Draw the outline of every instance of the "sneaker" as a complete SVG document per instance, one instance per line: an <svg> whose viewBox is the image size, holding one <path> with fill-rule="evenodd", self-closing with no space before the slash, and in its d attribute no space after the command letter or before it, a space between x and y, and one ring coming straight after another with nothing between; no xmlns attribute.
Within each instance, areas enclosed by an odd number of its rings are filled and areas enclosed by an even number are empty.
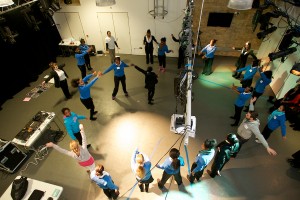
<svg viewBox="0 0 300 200"><path fill-rule="evenodd" d="M127 93L125 93L125 96L128 97L130 95Z"/></svg>
<svg viewBox="0 0 300 200"><path fill-rule="evenodd" d="M153 104L150 100L148 103L150 105L154 105L154 102Z"/></svg>
<svg viewBox="0 0 300 200"><path fill-rule="evenodd" d="M255 139L256 144L257 143L262 143L257 139Z"/></svg>
<svg viewBox="0 0 300 200"><path fill-rule="evenodd" d="M115 100L116 97L114 96L112 96L112 100Z"/></svg>
<svg viewBox="0 0 300 200"><path fill-rule="evenodd" d="M161 185L160 180L161 179L157 179L159 189L163 189L163 185Z"/></svg>
<svg viewBox="0 0 300 200"><path fill-rule="evenodd" d="M88 143L87 148L90 148L91 146L91 144L89 144Z"/></svg>
<svg viewBox="0 0 300 200"><path fill-rule="evenodd" d="M89 119L92 121L94 121L98 118L94 117Z"/></svg>
<svg viewBox="0 0 300 200"><path fill-rule="evenodd" d="M231 119L235 119L235 117L234 116L230 116Z"/></svg>
<svg viewBox="0 0 300 200"><path fill-rule="evenodd" d="M93 115L97 114L98 112L99 111L94 111Z"/></svg>
<svg viewBox="0 0 300 200"><path fill-rule="evenodd" d="M238 126L238 124L234 123L235 124L231 124L231 126Z"/></svg>

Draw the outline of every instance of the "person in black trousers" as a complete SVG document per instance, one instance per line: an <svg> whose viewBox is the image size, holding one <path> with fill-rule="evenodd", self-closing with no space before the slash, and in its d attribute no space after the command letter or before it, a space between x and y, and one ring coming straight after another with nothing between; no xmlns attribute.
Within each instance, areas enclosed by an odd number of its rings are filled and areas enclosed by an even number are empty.
<svg viewBox="0 0 300 200"><path fill-rule="evenodd" d="M233 77L237 79L239 79L242 73L243 72L237 72L238 69L243 68L246 66L247 60L249 55L251 55L254 60L257 60L257 58L254 54L253 50L251 48L251 44L248 40L245 44L245 46L241 48L233 47L231 48L234 50L236 50L241 51L240 55L235 65L236 67L236 69L232 76Z"/></svg>
<svg viewBox="0 0 300 200"><path fill-rule="evenodd" d="M211 170L207 170L207 172L213 179L216 175L221 176L220 172L225 165L230 159L232 157L236 158L238 151L239 153L239 140L235 134L230 133L229 135L228 133L226 140L218 144L217 147L216 155L214 159L214 161L212 165Z"/></svg>
<svg viewBox="0 0 300 200"><path fill-rule="evenodd" d="M145 75L145 88L148 89L148 104L153 105L153 98L155 91L155 86L158 82L157 78L159 77L153 72L152 73L153 69L150 65L147 69L147 71L142 69L134 64L132 64L130 65L136 67L134 68L141 72Z"/></svg>
<svg viewBox="0 0 300 200"><path fill-rule="evenodd" d="M178 42L180 46L179 48L178 61L178 66L177 68L179 69L183 67L184 63L184 50L180 43L180 37L179 39L175 38L173 34L171 34L171 36L174 42Z"/></svg>
<svg viewBox="0 0 300 200"><path fill-rule="evenodd" d="M93 101L92 97L91 99L90 89L102 74L99 70L98 74L95 70L92 75L91 73L82 79L76 78L78 79L72 79L71 83L74 88L78 88L80 95L80 99L83 105L89 110L90 110L90 120L95 121L97 118L93 116L98 113L95 111L95 107ZM87 84L86 83L93 75L96 76L96 77Z"/></svg>
<svg viewBox="0 0 300 200"><path fill-rule="evenodd" d="M71 95L69 91L68 86L67 80L68 76L66 72L63 69L63 68L65 65L66 64L62 64L58 66L57 63L53 62L52 61L49 65L52 69L53 71L50 72L50 74L46 80L42 82L42 85L49 82L53 77L54 79L54 83L56 88L61 88L67 100L71 98Z"/></svg>
<svg viewBox="0 0 300 200"><path fill-rule="evenodd" d="M77 65L81 72L82 80L85 76L86 78L86 65L84 56L89 53L92 49L93 48L89 48L89 49L85 51L81 51L79 47L77 47L75 51L75 57L77 60Z"/></svg>
<svg viewBox="0 0 300 200"><path fill-rule="evenodd" d="M152 34L151 36L151 32L150 29L148 29L146 35L144 36L143 43L145 46L146 60L146 64L149 64L149 56L150 58L150 63L153 64L153 48L154 50L153 44L153 40L157 45L158 43L156 39Z"/></svg>
<svg viewBox="0 0 300 200"><path fill-rule="evenodd" d="M80 39L80 43L81 43L79 46L79 47L82 53L83 52L88 51L90 47L86 44L84 39ZM88 53L84 55L85 64L87 68L89 71L93 70L93 68L91 66L90 62L90 58L89 53Z"/></svg>

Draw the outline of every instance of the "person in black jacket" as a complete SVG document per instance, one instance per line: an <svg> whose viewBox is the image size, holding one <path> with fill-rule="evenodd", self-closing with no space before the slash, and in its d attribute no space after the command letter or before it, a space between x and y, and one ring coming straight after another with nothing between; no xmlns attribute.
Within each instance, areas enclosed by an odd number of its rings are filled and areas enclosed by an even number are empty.
<svg viewBox="0 0 300 200"><path fill-rule="evenodd" d="M238 151L239 153L239 141L236 135L231 133L229 135L228 133L226 140L221 142L217 146L216 157L215 155L214 161L212 165L211 170L207 170L207 172L213 179L216 175L221 176L220 172L225 165L230 159L232 157L236 158Z"/></svg>
<svg viewBox="0 0 300 200"><path fill-rule="evenodd" d="M145 75L145 88L148 89L148 104L153 105L153 98L155 91L155 86L158 82L157 78L159 77L153 72L152 73L153 69L150 65L147 69L147 71L144 70L134 64L132 64L130 65L136 67L134 68L141 72Z"/></svg>
<svg viewBox="0 0 300 200"><path fill-rule="evenodd" d="M42 82L42 86L43 85L49 81L50 81L50 79L54 78L54 83L56 88L61 88L66 98L66 99L70 99L72 97L69 91L68 86L67 80L68 76L66 72L63 69L63 68L65 65L66 64L62 64L58 66L57 63L53 62L52 61L49 65L52 69L54 71L51 71L48 77L45 81Z"/></svg>
<svg viewBox="0 0 300 200"><path fill-rule="evenodd" d="M241 51L240 55L235 65L236 67L236 69L232 76L233 77L237 79L239 79L242 73L243 72L237 72L238 69L243 68L246 66L247 61L249 54L255 60L257 60L257 58L254 54L253 50L251 48L251 44L248 40L242 48L232 47L233 50L236 50Z"/></svg>
<svg viewBox="0 0 300 200"><path fill-rule="evenodd" d="M150 58L150 63L153 64L153 51L154 49L153 44L153 40L157 45L158 43L156 39L152 34L151 36L151 32L150 29L148 29L146 35L144 36L143 43L145 46L146 59L146 63L149 64L149 56Z"/></svg>
<svg viewBox="0 0 300 200"><path fill-rule="evenodd" d="M171 34L171 36L174 42L178 42L180 46L179 48L178 61L178 66L177 68L179 69L183 67L184 63L184 49L180 43L181 42L179 37L179 39L175 38L173 34Z"/></svg>

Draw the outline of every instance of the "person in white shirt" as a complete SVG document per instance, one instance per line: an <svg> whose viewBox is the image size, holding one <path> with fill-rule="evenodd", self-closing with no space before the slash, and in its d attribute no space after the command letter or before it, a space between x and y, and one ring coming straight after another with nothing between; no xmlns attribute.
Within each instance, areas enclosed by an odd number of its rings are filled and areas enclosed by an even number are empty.
<svg viewBox="0 0 300 200"><path fill-rule="evenodd" d="M119 50L119 48L117 42L116 42L114 37L112 35L111 37L111 32L109 31L107 31L107 37L105 39L106 45L106 49L107 53L109 53L111 61L111 65L112 64L114 63L115 53L115 47L116 45Z"/></svg>

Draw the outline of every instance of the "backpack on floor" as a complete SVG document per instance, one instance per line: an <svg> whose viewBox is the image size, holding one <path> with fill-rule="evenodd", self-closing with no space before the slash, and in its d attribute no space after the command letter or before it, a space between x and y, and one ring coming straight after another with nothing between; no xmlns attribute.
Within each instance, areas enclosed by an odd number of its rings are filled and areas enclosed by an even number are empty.
<svg viewBox="0 0 300 200"><path fill-rule="evenodd" d="M23 177L23 176L19 179L15 179L12 184L11 196L13 200L21 200L23 198L27 191L28 185L27 177Z"/></svg>

